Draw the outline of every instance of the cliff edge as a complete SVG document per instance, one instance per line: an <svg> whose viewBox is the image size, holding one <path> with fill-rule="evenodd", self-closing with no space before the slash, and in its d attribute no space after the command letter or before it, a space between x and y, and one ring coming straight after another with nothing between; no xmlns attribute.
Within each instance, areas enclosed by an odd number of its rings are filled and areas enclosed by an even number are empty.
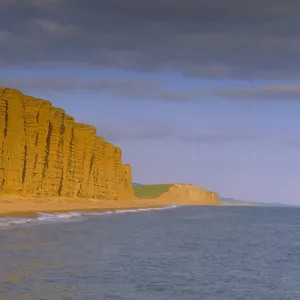
<svg viewBox="0 0 300 300"><path fill-rule="evenodd" d="M220 205L219 195L217 193L209 191L201 187L195 185L189 184L160 184L156 185L149 185L135 186L134 190L136 198L141 199L153 199L152 204L159 203L163 204L166 203L178 204L195 205Z"/></svg>
<svg viewBox="0 0 300 300"><path fill-rule="evenodd" d="M121 149L97 136L95 127L75 122L74 118L66 114L64 110L55 107L48 101L27 96L17 90L6 88L0 88L0 196L12 195L26 197L59 197L107 199L112 200L133 198L133 191L130 166L121 162Z"/></svg>

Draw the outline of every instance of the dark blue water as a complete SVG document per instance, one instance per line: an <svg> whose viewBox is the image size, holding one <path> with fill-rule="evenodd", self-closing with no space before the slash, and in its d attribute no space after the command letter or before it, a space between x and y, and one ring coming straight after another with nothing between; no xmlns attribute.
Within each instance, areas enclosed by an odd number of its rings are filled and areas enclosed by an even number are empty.
<svg viewBox="0 0 300 300"><path fill-rule="evenodd" d="M248 207L181 207L175 209L93 217L70 223L48 224L26 226L0 232L0 299L62 300L67 299L156 300L175 299L188 300L192 299L211 300L293 300L300 299L300 208Z"/></svg>

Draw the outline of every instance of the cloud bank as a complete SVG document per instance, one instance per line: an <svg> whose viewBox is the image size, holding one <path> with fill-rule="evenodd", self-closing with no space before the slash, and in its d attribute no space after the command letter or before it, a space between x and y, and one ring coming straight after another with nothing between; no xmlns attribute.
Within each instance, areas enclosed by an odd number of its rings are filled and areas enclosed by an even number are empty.
<svg viewBox="0 0 300 300"><path fill-rule="evenodd" d="M29 0L25 1L9 0L2 0L0 6L0 68L19 66L60 66L64 65L118 68L139 71L164 72L178 72L185 75L216 79L232 78L239 79L265 78L270 79L300 79L300 65L294 63L299 60L300 46L300 20L299 16L300 2L295 0L264 0L260 1L232 0L185 0L92 0L88 1L76 0Z"/></svg>
<svg viewBox="0 0 300 300"><path fill-rule="evenodd" d="M262 134L233 131L230 132L222 130L216 131L192 131L186 132L164 123L158 122L146 122L148 123L138 122L137 124L133 123L132 126L128 125L120 126L112 126L105 124L98 125L98 134L113 142L131 141L148 140L154 140L171 139L186 143L218 144L223 143L246 142L251 142L259 139L263 137Z"/></svg>
<svg viewBox="0 0 300 300"><path fill-rule="evenodd" d="M255 100L262 101L285 102L289 101L300 102L300 84L272 84L262 85L258 87L235 87L215 88L210 91L207 89L179 89L175 87L169 88L160 82L144 79L129 78L123 79L107 78L109 79L96 79L80 80L75 78L69 77L12 78L0 78L0 86L19 89L24 92L45 91L64 91L85 90L93 92L103 92L117 99L138 100L158 100L166 102L176 102L180 103L192 101L201 101L207 99L213 99L210 97L216 97L227 100L243 100L250 101Z"/></svg>
<svg viewBox="0 0 300 300"><path fill-rule="evenodd" d="M215 94L220 97L223 98L235 100L252 100L252 99L256 100L277 101L300 101L300 84L273 84L271 85L263 85L259 87L243 87L239 88L229 87L217 90Z"/></svg>
<svg viewBox="0 0 300 300"><path fill-rule="evenodd" d="M118 99L141 100L158 100L166 102L182 102L199 100L203 99L206 92L200 89L195 89L185 90L169 89L159 82L149 80L127 79L100 79L80 80L73 78L44 77L46 78L0 78L0 86L18 89L25 92L40 91L63 91L86 90L93 92L103 92L112 96Z"/></svg>

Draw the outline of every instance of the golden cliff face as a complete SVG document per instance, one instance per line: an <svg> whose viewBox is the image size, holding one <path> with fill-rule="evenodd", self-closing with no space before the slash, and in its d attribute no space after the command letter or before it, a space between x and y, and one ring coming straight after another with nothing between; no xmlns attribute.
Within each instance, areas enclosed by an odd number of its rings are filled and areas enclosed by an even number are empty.
<svg viewBox="0 0 300 300"><path fill-rule="evenodd" d="M75 122L73 117L66 115L62 109L52 107L50 102L26 96L16 90L4 88L0 88L0 195L18 195L26 197L72 197L106 199L112 200L133 198L133 192L130 166L121 162L121 149L97 136L95 127Z"/></svg>

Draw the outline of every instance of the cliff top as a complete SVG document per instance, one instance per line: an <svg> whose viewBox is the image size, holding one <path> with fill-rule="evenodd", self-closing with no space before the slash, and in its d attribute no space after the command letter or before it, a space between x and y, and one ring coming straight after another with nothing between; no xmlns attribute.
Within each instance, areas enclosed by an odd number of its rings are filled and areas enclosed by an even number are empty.
<svg viewBox="0 0 300 300"><path fill-rule="evenodd" d="M162 184L142 185L133 185L135 196L138 198L156 198L167 192L171 190L180 189L194 190L195 189L200 190L204 192L209 192L214 193L199 186L191 184L175 183L172 184Z"/></svg>
<svg viewBox="0 0 300 300"><path fill-rule="evenodd" d="M220 205L219 196L218 194L207 190L201 187L191 184L156 184L154 185L136 185L133 187L136 198L141 199L151 199L156 202L167 204L201 205Z"/></svg>
<svg viewBox="0 0 300 300"><path fill-rule="evenodd" d="M134 186L134 193L137 198L146 198L144 199L151 198L156 198L160 196L162 194L169 191L169 188L173 185L171 184L156 184L154 185L142 185Z"/></svg>

